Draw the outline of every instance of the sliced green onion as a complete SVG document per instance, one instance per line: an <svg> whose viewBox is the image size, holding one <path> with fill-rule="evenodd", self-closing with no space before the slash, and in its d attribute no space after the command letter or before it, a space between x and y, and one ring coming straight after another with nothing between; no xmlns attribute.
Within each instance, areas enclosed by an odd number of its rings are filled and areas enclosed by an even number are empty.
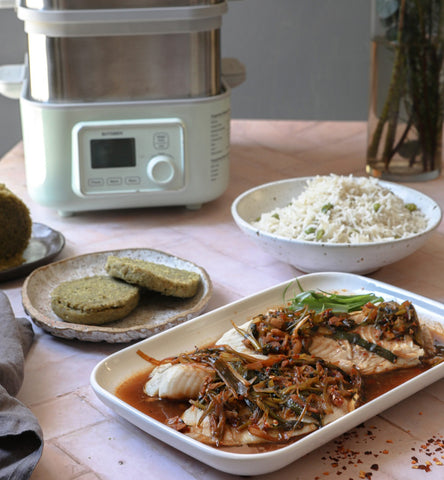
<svg viewBox="0 0 444 480"><path fill-rule="evenodd" d="M232 322L232 324L235 330L242 336L251 343L255 351L263 353L262 352L262 347L253 335L242 329L236 325Z"/></svg>
<svg viewBox="0 0 444 480"><path fill-rule="evenodd" d="M249 382L240 376L231 365L223 361L219 358L214 359L210 357L210 363L211 363L221 379L222 379L228 388L236 395L246 396L248 393Z"/></svg>
<svg viewBox="0 0 444 480"><path fill-rule="evenodd" d="M392 363L395 363L397 359L396 355L390 351L378 345L368 341L362 338L359 334L350 332L346 332L342 330L336 330L332 336L336 339L343 339L347 340L350 344L358 345L364 348L368 351L376 354L381 357L386 359Z"/></svg>
<svg viewBox="0 0 444 480"><path fill-rule="evenodd" d="M313 290L303 291L291 299L291 307L297 310L307 307L319 313L326 309L330 309L334 312L341 313L347 313L360 310L364 305L370 302L375 304L383 301L383 297L377 297L374 293L362 294L343 295L337 294L331 294L324 292L317 292Z"/></svg>

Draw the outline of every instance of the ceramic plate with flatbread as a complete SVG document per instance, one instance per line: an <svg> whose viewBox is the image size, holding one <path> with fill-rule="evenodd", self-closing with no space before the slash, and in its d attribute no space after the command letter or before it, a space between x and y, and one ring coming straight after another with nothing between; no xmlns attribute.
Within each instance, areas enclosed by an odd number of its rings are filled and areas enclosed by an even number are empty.
<svg viewBox="0 0 444 480"><path fill-rule="evenodd" d="M100 252L73 257L41 267L30 274L25 281L22 291L22 300L25 311L37 326L57 337L95 342L104 341L111 343L122 343L149 337L199 315L207 305L212 293L212 284L209 276L203 268L191 262L158 250L140 248ZM170 297L153 292L144 291L137 308L124 319L100 326L74 324L62 320L51 310L51 291L62 282L88 276L107 275L105 269L106 260L109 255L140 259L198 273L201 278L201 284L195 296L186 299Z"/></svg>

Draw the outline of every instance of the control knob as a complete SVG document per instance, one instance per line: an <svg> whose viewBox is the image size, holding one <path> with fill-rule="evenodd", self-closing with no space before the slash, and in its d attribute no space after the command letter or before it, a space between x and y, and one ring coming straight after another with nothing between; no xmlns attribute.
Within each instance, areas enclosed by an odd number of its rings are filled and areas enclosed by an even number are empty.
<svg viewBox="0 0 444 480"><path fill-rule="evenodd" d="M166 185L172 182L175 176L175 166L173 160L171 156L164 154L160 154L155 156L150 159L147 165L147 174L150 180L154 183L158 185Z"/></svg>

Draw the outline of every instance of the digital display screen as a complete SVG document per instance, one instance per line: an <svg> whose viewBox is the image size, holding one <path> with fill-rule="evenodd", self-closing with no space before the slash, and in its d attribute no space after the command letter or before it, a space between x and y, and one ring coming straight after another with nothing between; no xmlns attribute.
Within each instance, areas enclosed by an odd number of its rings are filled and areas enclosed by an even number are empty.
<svg viewBox="0 0 444 480"><path fill-rule="evenodd" d="M136 165L135 148L135 138L113 138L111 139L94 139L90 141L91 159L91 166L93 169L108 168L133 167Z"/></svg>

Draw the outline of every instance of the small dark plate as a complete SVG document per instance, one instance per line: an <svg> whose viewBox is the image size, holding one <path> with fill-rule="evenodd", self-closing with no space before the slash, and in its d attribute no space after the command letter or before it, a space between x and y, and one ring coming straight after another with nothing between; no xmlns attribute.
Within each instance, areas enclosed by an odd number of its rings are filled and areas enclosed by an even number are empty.
<svg viewBox="0 0 444 480"><path fill-rule="evenodd" d="M60 253L65 244L65 237L60 233L43 224L37 223L33 223L31 237L28 246L23 254L25 261L23 264L6 270L0 270L0 282L14 279L25 276L38 267L48 263Z"/></svg>

